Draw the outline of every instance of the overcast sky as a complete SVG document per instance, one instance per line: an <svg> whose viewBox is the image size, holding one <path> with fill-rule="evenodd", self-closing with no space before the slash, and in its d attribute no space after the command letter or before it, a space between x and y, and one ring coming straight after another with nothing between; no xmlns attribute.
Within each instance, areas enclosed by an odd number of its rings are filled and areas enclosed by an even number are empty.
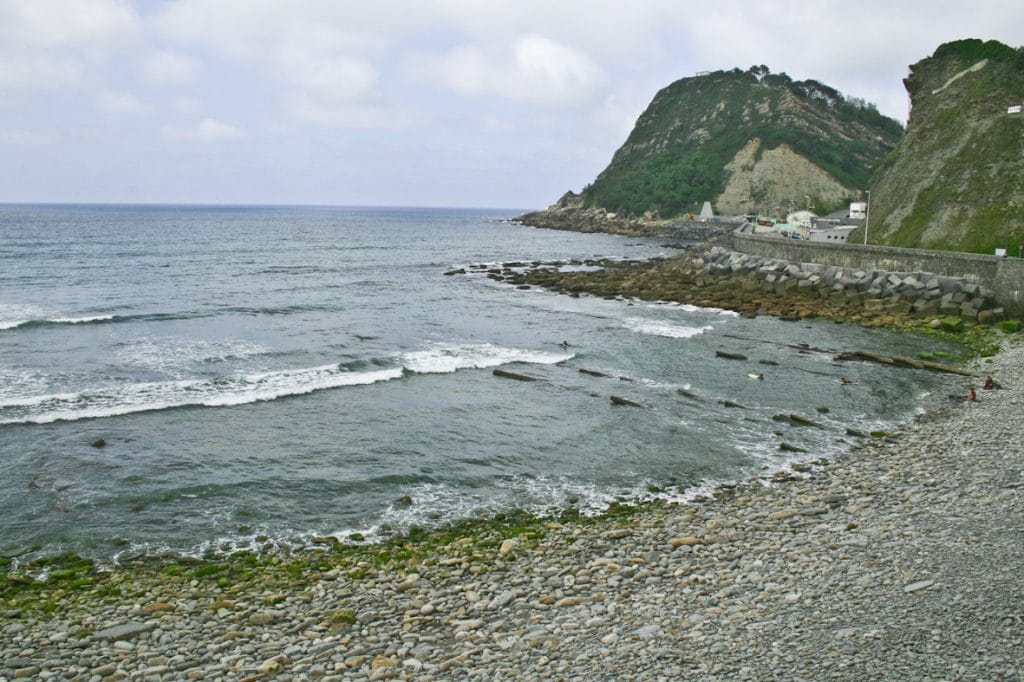
<svg viewBox="0 0 1024 682"><path fill-rule="evenodd" d="M882 112L905 122L909 103L902 84L908 65L932 54L942 42L969 37L996 39L1016 47L1024 40L1024 3L1001 0L861 0L632 0L628 2L553 0L0 0L0 202L79 202L393 205L528 208L547 206L567 189L578 190L601 172L657 89L696 72L762 64L798 79L813 78L876 104Z"/></svg>

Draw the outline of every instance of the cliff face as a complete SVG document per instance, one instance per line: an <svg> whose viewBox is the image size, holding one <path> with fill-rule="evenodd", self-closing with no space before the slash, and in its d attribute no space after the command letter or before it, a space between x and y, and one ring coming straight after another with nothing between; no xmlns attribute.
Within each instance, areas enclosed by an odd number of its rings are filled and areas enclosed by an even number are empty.
<svg viewBox="0 0 1024 682"><path fill-rule="evenodd" d="M813 200L814 205L831 207L843 204L844 200L857 195L858 190L846 186L805 157L797 153L786 143L772 149L764 149L760 139L756 138L749 141L724 168L728 173L728 180L722 192L715 201L716 210L722 214L731 215L755 212L770 213L773 206L789 207L791 202L795 207L804 208Z"/></svg>
<svg viewBox="0 0 1024 682"><path fill-rule="evenodd" d="M1008 107L1024 104L1024 50L1011 48L995 41L965 40L941 45L934 55L913 65L904 83L913 103L905 137L872 177L868 243L992 254L995 248L1005 248L1014 256L1024 242L1024 113L1008 113ZM851 241L861 241L862 231L851 236Z"/></svg>
<svg viewBox="0 0 1024 682"><path fill-rule="evenodd" d="M704 201L711 201L717 215L765 212L781 214L791 208L812 207L820 212L836 209L860 195L871 174L903 134L900 124L879 114L872 105L849 99L827 85L814 81L796 81L761 66L745 70L720 71L679 80L658 92L606 169L581 194L573 207L562 201L534 217L557 222L589 210L593 216L614 214L618 222L646 216L646 223L699 213Z"/></svg>

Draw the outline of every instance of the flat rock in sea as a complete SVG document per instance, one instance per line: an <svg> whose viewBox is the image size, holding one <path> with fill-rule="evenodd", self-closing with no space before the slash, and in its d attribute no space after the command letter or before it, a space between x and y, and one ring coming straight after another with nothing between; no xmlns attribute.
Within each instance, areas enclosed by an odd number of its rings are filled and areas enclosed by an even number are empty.
<svg viewBox="0 0 1024 682"><path fill-rule="evenodd" d="M533 382L538 380L536 377L520 374L498 368L492 371L493 375L500 377L526 382Z"/></svg>

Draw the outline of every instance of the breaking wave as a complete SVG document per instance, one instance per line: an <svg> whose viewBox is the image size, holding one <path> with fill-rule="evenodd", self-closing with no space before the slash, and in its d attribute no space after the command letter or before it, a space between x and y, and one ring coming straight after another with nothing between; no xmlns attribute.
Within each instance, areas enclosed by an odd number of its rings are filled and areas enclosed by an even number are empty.
<svg viewBox="0 0 1024 682"><path fill-rule="evenodd" d="M486 368L512 363L552 364L573 358L572 353L553 353L485 344L445 345L408 353L396 357L295 369L253 372L211 378L129 383L35 396L0 397L0 424L44 423L116 416L140 412L192 406L221 407L268 401L340 387L366 385L399 379L408 374L452 373L461 369Z"/></svg>

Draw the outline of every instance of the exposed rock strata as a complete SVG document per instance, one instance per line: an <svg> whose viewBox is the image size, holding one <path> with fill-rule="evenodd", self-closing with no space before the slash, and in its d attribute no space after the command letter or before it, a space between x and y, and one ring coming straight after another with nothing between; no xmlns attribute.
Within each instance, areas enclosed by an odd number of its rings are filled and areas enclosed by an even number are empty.
<svg viewBox="0 0 1024 682"><path fill-rule="evenodd" d="M736 215L751 212L764 212L780 203L797 202L793 206L803 208L805 198L814 197L817 202L829 206L842 204L845 198L857 196L858 190L844 186L826 172L804 157L794 152L790 146L784 144L772 149L763 149L759 138L748 142L725 167L729 178L722 193L715 200L715 210L724 215Z"/></svg>

